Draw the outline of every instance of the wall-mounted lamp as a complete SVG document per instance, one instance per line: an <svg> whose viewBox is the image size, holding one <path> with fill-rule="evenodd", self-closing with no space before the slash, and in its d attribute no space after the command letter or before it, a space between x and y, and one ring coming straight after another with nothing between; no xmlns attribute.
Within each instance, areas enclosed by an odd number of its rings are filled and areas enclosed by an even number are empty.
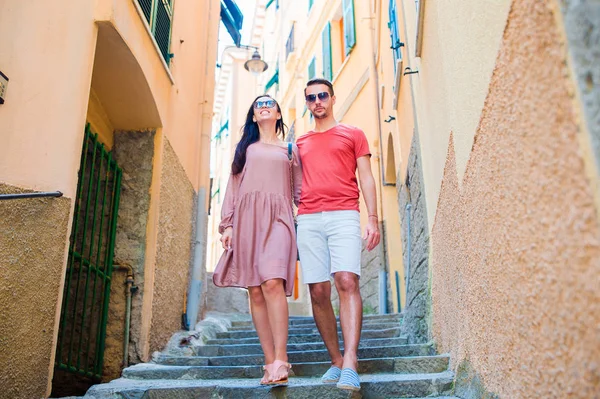
<svg viewBox="0 0 600 399"><path fill-rule="evenodd" d="M268 68L268 64L262 60L257 48L254 52L252 58L244 63L244 68L255 75L257 75L267 70Z"/></svg>
<svg viewBox="0 0 600 399"><path fill-rule="evenodd" d="M237 46L228 46L223 49L223 55L227 50L240 49L244 49L249 50L254 49L254 52L251 58L244 63L244 68L251 73L256 76L261 73L268 69L268 65L261 57L258 51L258 47L246 45L241 45ZM216 64L217 68L221 68L221 64Z"/></svg>
<svg viewBox="0 0 600 399"><path fill-rule="evenodd" d="M394 120L396 119L396 118L390 115L389 115L388 119L384 120L384 122L389 123Z"/></svg>

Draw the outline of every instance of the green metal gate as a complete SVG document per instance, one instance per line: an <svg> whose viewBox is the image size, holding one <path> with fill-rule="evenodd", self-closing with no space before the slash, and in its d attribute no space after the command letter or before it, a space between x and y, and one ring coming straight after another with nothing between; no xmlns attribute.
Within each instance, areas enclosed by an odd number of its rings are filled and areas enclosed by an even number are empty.
<svg viewBox="0 0 600 399"><path fill-rule="evenodd" d="M85 131L69 250L67 270L61 312L55 367L60 370L99 380L102 375L103 360L112 269L117 218L122 172L108 150L98 140L98 135L92 133L88 124Z"/></svg>

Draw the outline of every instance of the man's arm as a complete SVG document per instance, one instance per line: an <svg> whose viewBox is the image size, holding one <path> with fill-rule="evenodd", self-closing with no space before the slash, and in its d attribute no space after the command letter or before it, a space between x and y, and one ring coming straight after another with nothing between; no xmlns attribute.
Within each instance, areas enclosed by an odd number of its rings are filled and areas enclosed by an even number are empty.
<svg viewBox="0 0 600 399"><path fill-rule="evenodd" d="M360 185L368 212L368 222L363 237L366 241L366 247L369 252L379 244L380 238L377 211L377 203L376 186L371 169L370 158L369 156L363 156L357 159L357 166Z"/></svg>

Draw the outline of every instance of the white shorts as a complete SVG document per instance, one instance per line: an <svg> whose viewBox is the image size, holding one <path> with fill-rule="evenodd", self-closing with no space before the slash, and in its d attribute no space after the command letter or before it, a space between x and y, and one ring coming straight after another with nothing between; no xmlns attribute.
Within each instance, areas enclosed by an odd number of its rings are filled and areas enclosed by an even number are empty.
<svg viewBox="0 0 600 399"><path fill-rule="evenodd" d="M360 277L362 241L359 212L352 210L341 210L299 215L298 219L298 227L297 234L298 248L303 277L303 281L308 284L328 281L337 271L352 272Z"/></svg>

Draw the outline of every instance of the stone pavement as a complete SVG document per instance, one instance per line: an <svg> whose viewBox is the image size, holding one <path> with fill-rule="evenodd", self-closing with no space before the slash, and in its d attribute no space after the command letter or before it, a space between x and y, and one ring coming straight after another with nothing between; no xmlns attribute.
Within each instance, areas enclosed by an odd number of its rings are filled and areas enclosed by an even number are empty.
<svg viewBox="0 0 600 399"><path fill-rule="evenodd" d="M175 399L222 398L425 398L451 399L454 375L448 368L450 358L446 355L436 355L430 344L408 345L405 337L400 336L401 315L388 315L365 316L359 351L359 370L362 388L360 392L354 393L338 389L334 384L322 384L319 377L330 367L329 358L312 318L296 317L290 319L289 360L293 367L293 374L287 387L268 387L258 385L262 374L263 358L256 334L250 320L227 321L224 328L212 328L210 335L197 333L188 337L183 333L176 334L164 352L155 354L152 363L139 364L125 369L121 379L91 387L84 399Z"/></svg>

